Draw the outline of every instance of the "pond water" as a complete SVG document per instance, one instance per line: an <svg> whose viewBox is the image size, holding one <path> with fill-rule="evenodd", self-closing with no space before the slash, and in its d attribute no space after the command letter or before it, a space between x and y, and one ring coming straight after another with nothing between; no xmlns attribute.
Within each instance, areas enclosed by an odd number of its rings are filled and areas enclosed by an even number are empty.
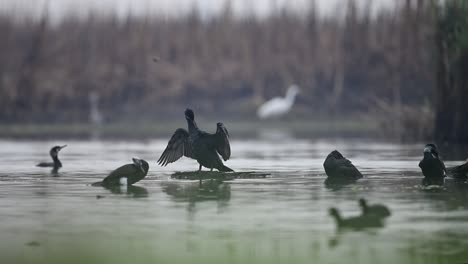
<svg viewBox="0 0 468 264"><path fill-rule="evenodd" d="M235 170L269 173L267 178L238 179L221 182L206 180L200 188L198 181L170 179L175 171L193 171L199 168L194 160L185 158L162 168L155 163L167 143L167 139L140 141L0 141L0 263L456 263L468 263L468 187L448 180L443 188L425 189L420 186L422 177L418 164L424 144L407 145L356 140L313 140L288 138L282 140L268 139L232 140L232 158L225 164ZM354 231L337 232L334 221L328 214L329 207L337 207L345 217L359 215L357 199L366 197L370 203L383 203L393 211L383 228ZM326 177L322 164L328 153L337 148L358 167L366 177L353 184L336 188L328 188L323 184ZM110 190L89 185L103 178L112 170L131 161L135 155L150 162L150 170L147 177L133 187ZM57 175L51 174L50 169L34 167L36 163L49 160L48 151L55 144L68 146L59 154L64 166ZM465 157L446 161L447 166L460 164Z"/></svg>

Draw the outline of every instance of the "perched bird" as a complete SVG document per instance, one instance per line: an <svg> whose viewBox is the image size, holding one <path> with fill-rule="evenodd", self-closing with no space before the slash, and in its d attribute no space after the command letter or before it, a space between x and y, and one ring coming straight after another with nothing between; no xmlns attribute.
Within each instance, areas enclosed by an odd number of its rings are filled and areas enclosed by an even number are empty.
<svg viewBox="0 0 468 264"><path fill-rule="evenodd" d="M124 165L116 169L109 174L103 181L92 184L94 186L108 186L125 185L129 186L143 179L147 175L149 168L149 163L142 159L133 158L133 163Z"/></svg>
<svg viewBox="0 0 468 264"><path fill-rule="evenodd" d="M58 155L59 151L67 146L68 145L64 145L62 146L55 146L52 148L51 149L49 153L52 158L53 162L42 162L36 165L38 167L53 167L53 170L56 171L63 166L62 165L62 164L58 157Z"/></svg>
<svg viewBox="0 0 468 264"><path fill-rule="evenodd" d="M446 176L446 168L444 162L440 159L438 150L436 144L426 144L424 150L424 158L420 161L419 166L421 169L424 176L423 184L428 185L440 185L444 183L444 179Z"/></svg>
<svg viewBox="0 0 468 264"><path fill-rule="evenodd" d="M374 215L364 215L353 217L346 218L342 218L339 212L336 208L330 208L329 210L329 214L335 219L338 229L344 228L357 229L373 228L382 227L384 226L382 220L382 218Z"/></svg>
<svg viewBox="0 0 468 264"><path fill-rule="evenodd" d="M384 205L379 204L369 205L368 205L366 200L362 198L360 199L359 200L359 204L362 210L362 215L373 215L384 218L390 216L391 214L390 210Z"/></svg>
<svg viewBox="0 0 468 264"><path fill-rule="evenodd" d="M260 119L264 119L278 117L282 116L289 112L293 105L295 100L296 95L300 92L298 85L291 85L288 89L285 97L276 97L264 103L258 108L257 115Z"/></svg>
<svg viewBox="0 0 468 264"><path fill-rule="evenodd" d="M220 155L226 161L229 159L231 154L228 131L222 123L217 123L217 130L215 134L210 134L199 129L194 119L194 112L190 109L185 110L185 117L188 124L188 131L181 128L177 129L169 141L167 146L158 161L159 165L163 166L176 161L183 156L185 156L196 160L199 164L199 172L203 166L212 170L214 168L222 172L228 172L233 170L225 166L219 156Z"/></svg>
<svg viewBox="0 0 468 264"><path fill-rule="evenodd" d="M464 164L458 166L447 168L447 171L453 178L461 180L467 180L468 178L468 159L467 159Z"/></svg>
<svg viewBox="0 0 468 264"><path fill-rule="evenodd" d="M327 157L323 164L325 171L328 176L327 181L354 181L358 179L363 177L359 170L352 164L350 160L346 159L341 153L334 149Z"/></svg>

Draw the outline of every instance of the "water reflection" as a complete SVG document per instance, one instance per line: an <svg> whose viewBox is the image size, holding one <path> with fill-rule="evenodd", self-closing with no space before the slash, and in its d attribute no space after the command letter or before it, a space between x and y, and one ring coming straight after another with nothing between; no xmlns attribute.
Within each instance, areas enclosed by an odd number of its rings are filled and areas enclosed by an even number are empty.
<svg viewBox="0 0 468 264"><path fill-rule="evenodd" d="M363 207L360 215L348 217L343 216L337 208L333 207L329 209L329 214L333 219L335 223L336 227L335 235L330 238L328 244L329 248L333 248L339 245L343 235L348 232L364 232L375 235L377 230L384 228L385 224L385 219L390 216L388 208L382 205L374 205L368 207L364 199L361 198L359 201L361 208L365 203L364 207L367 207L366 211ZM380 212L380 207L385 207L384 213Z"/></svg>
<svg viewBox="0 0 468 264"><path fill-rule="evenodd" d="M60 176L59 173L59 169L61 168L53 168L50 173L51 175L51 176L55 177L59 177Z"/></svg>
<svg viewBox="0 0 468 264"><path fill-rule="evenodd" d="M121 165L131 154L148 157L164 150L168 141L164 139L140 142L126 141L98 142L83 141L69 142L73 147L63 153L66 164L57 174L63 177L50 177L50 167L43 170L31 165L44 156L43 150L49 148L51 142L0 142L0 232L5 243L0 243L0 255L11 254L3 263L27 263L25 257L37 257L29 252L65 245L52 253L47 253L36 263L56 263L57 251L65 252L62 263L69 261L69 252L90 253L89 263L131 263L137 255L153 259L169 259L174 263L205 263L209 262L258 263L332 263L350 262L355 263L460 263L467 258L468 185L447 177L443 186L421 186L422 174L418 164L421 159L421 145L384 144L353 141L322 141L292 140L287 142L259 140L238 140L233 142L233 159L229 162L238 173L231 174L232 181L220 181L216 172L199 186L198 177L188 180L193 173L185 173L187 177L175 180L170 178L175 171L189 171L194 169L194 160L184 159L175 165L166 167L152 166L150 175L135 186L106 188L91 187L90 183L100 180L111 170ZM357 216L361 213L357 200L363 197L371 204L382 203L392 209L392 215L383 223L385 227L336 230L333 220L327 213L328 208L337 206L345 217ZM366 177L354 183L324 185L323 158L334 148L344 149ZM461 159L447 160L444 156L447 167L460 164ZM28 241L39 241L42 246L36 248L25 246ZM89 234L100 234L90 241ZM264 172L270 172L269 176L258 176Z"/></svg>
<svg viewBox="0 0 468 264"><path fill-rule="evenodd" d="M445 181L445 179L443 178L439 179L435 179L426 177L425 176L422 180L421 184L424 186L443 186Z"/></svg>
<svg viewBox="0 0 468 264"><path fill-rule="evenodd" d="M171 181L171 182L162 182L163 191L174 198L178 201L192 201L196 202L213 200L220 201L225 201L230 199L231 191L230 185L220 180L214 179L203 181L200 186L199 182L195 183L179 183Z"/></svg>
<svg viewBox="0 0 468 264"><path fill-rule="evenodd" d="M375 227L371 227L359 229L343 228L337 228L334 234L329 238L328 243L329 248L335 248L339 246L346 237L352 235L352 233L357 232L363 233L363 234L367 236L371 236L375 237L379 235L378 230L382 229L385 227L385 223L383 223L379 226Z"/></svg>
<svg viewBox="0 0 468 264"><path fill-rule="evenodd" d="M342 189L347 186L354 184L358 180L350 179L341 179L327 178L324 182L325 187L328 189L332 191L337 191Z"/></svg>
<svg viewBox="0 0 468 264"><path fill-rule="evenodd" d="M102 187L107 190L114 194L125 194L132 198L142 198L150 196L146 188L140 186L128 185L113 185L109 186L103 185Z"/></svg>
<svg viewBox="0 0 468 264"><path fill-rule="evenodd" d="M223 181L218 179L210 179L210 180L201 181L201 185L199 182L195 183L191 182L191 183L163 182L162 185L162 190L176 201L181 202L188 202L187 210L193 214L196 212L196 204L205 201L216 201L219 209L221 209L227 206L231 196L231 186Z"/></svg>
<svg viewBox="0 0 468 264"><path fill-rule="evenodd" d="M435 185L433 186L423 187L422 189L425 196L429 201L435 202L437 206L445 211L459 210L461 209L468 208L468 184L462 183L455 179L447 179L444 186L439 186Z"/></svg>

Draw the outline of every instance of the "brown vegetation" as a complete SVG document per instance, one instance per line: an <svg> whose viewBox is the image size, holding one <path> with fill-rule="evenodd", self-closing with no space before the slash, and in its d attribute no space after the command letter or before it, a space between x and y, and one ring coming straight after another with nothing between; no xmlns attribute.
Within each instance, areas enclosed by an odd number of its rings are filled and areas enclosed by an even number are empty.
<svg viewBox="0 0 468 264"><path fill-rule="evenodd" d="M439 9L439 13L437 23L437 46L438 50L437 65L437 93L435 105L436 110L435 135L436 139L441 143L459 143L468 144L468 108L465 104L468 97L468 1L451 0L447 2L445 7Z"/></svg>
<svg viewBox="0 0 468 264"><path fill-rule="evenodd" d="M228 7L217 17L203 20L196 11L184 17L175 19L127 17L124 21L111 17L90 16L87 20L68 18L57 25L51 25L46 17L39 21L28 20L19 22L6 15L0 16L0 120L4 122L70 122L87 120L89 113L88 95L95 90L100 94L102 110L107 121L135 118L163 119L175 115L179 116L183 108L190 106L207 115L220 112L233 117L250 117L258 104L264 100L283 93L289 84L296 83L303 88L296 110L296 115L313 116L345 116L364 113L374 113L381 103L392 106L390 112L406 111L433 99L434 71L433 13L425 1L408 1L393 11L382 11L374 17L369 10L358 10L353 0L348 2L343 20L318 17L312 6L304 17L281 10L266 18L235 18ZM386 119L390 113L383 113L382 118Z"/></svg>

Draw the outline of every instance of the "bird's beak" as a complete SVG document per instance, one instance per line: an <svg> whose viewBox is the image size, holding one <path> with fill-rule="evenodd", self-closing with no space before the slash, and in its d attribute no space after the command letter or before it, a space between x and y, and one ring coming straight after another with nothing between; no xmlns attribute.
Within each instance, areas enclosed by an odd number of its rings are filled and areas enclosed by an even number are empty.
<svg viewBox="0 0 468 264"><path fill-rule="evenodd" d="M60 146L60 150L68 146L66 145L62 145L64 146Z"/></svg>
<svg viewBox="0 0 468 264"><path fill-rule="evenodd" d="M431 148L429 147L425 147L424 150L424 152L431 153Z"/></svg>

